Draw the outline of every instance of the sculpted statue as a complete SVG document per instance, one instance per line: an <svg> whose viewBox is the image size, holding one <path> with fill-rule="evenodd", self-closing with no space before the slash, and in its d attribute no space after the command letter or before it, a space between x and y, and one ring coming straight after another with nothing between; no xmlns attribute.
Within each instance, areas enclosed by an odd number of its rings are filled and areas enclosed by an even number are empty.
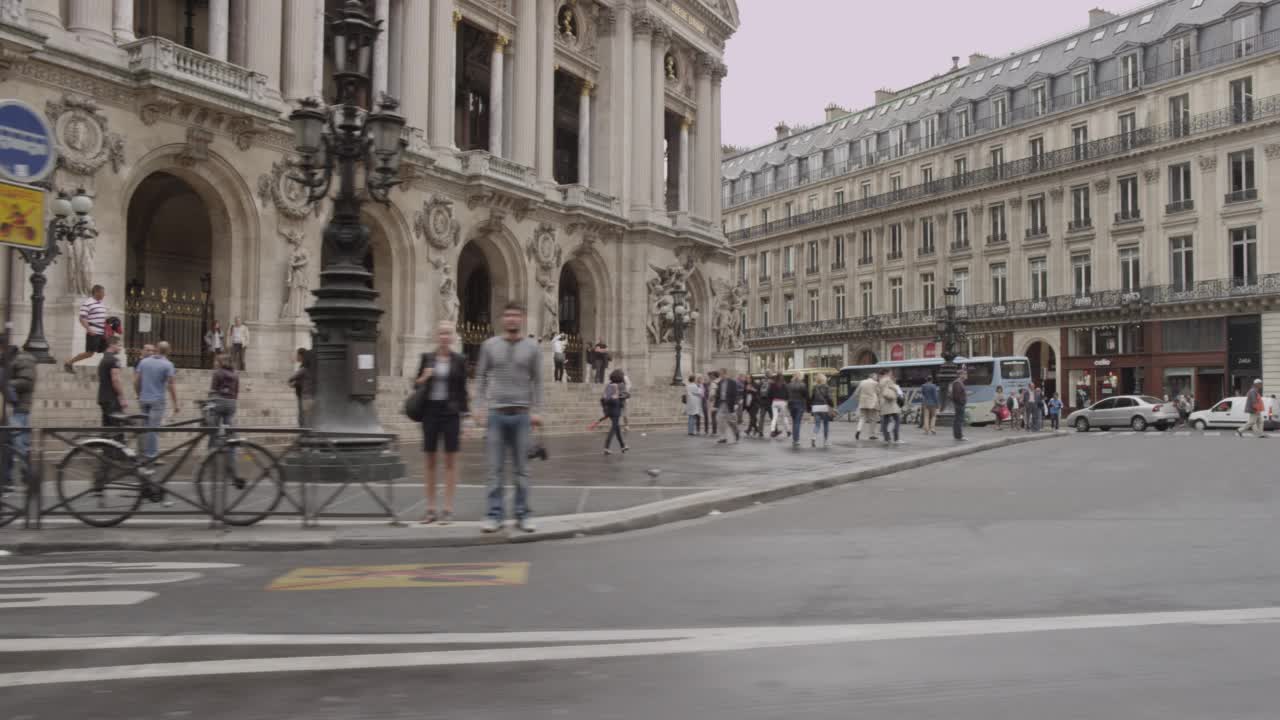
<svg viewBox="0 0 1280 720"><path fill-rule="evenodd" d="M746 288L740 284L731 286L725 281L717 280L712 283L716 299L716 305L713 328L716 340L717 349L723 351L737 351L742 349L744 345L741 323L741 313L746 305Z"/></svg>
<svg viewBox="0 0 1280 720"><path fill-rule="evenodd" d="M68 287L72 294L78 297L86 297L90 295L93 284L91 275L96 253L97 230L90 224L87 235L68 245L67 250L68 259L67 270ZM91 218L87 221L92 223Z"/></svg>
<svg viewBox="0 0 1280 720"><path fill-rule="evenodd" d="M310 291L307 269L309 262L309 254L303 244L302 234L298 233L290 233L285 235L292 247L290 258L286 270L286 294L280 315L281 319L291 319L300 317L303 313Z"/></svg>
<svg viewBox="0 0 1280 720"><path fill-rule="evenodd" d="M537 280L543 291L540 315L540 322L541 338L550 340L559 329L558 317L559 313L559 301L555 285L548 276L544 275Z"/></svg>

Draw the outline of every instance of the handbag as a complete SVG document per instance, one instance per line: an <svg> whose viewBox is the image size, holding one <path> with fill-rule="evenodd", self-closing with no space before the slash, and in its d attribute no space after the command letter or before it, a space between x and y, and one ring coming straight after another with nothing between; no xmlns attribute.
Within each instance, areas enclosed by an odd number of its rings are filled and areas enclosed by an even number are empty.
<svg viewBox="0 0 1280 720"><path fill-rule="evenodd" d="M429 389L427 384L414 390L405 400L403 410L405 415L411 420L415 422L422 422L425 416L427 406L429 398Z"/></svg>
<svg viewBox="0 0 1280 720"><path fill-rule="evenodd" d="M828 414L830 410L829 406L825 404L817 404L812 406L811 413L814 415Z"/></svg>

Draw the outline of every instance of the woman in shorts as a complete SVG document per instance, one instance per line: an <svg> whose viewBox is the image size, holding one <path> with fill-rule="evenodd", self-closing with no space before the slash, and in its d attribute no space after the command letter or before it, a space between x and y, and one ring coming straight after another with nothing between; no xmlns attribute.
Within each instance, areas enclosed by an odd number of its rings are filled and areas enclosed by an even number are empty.
<svg viewBox="0 0 1280 720"><path fill-rule="evenodd" d="M452 521L458 475L456 462L462 433L462 419L469 416L469 401L466 383L466 362L464 356L452 349L457 338L454 322L442 321L437 328L437 348L435 352L422 354L414 385L430 387L422 423L424 439L424 481L426 496L426 511L420 522L425 525L437 522L443 525ZM443 511L437 511L437 490L436 455L441 443L444 447L444 462L445 484Z"/></svg>

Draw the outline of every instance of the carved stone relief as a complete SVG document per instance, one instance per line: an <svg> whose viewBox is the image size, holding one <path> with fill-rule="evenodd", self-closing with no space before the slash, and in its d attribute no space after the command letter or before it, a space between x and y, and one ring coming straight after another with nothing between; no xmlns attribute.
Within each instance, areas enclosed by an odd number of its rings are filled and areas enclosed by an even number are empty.
<svg viewBox="0 0 1280 720"><path fill-rule="evenodd" d="M93 177L105 164L110 163L113 172L118 173L124 161L124 139L122 135L108 131L109 121L94 100L65 94L61 101L47 101L45 113L53 128L59 156L58 166L78 175Z"/></svg>
<svg viewBox="0 0 1280 720"><path fill-rule="evenodd" d="M1198 157L1198 161L1201 171L1207 173L1216 170L1218 160L1216 156L1212 155L1207 155Z"/></svg>
<svg viewBox="0 0 1280 720"><path fill-rule="evenodd" d="M296 220L302 220L312 213L320 215L320 203L308 205L306 189L290 176L288 163L282 160L273 162L271 171L260 175L257 182L258 196L264 205L271 204L285 217Z"/></svg>
<svg viewBox="0 0 1280 720"><path fill-rule="evenodd" d="M186 145L177 157L179 164L189 167L208 159L208 147L214 136L212 132L200 127L188 127L186 133Z"/></svg>
<svg viewBox="0 0 1280 720"><path fill-rule="evenodd" d="M425 200L421 209L415 213L413 224L415 235L426 240L431 247L440 250L447 250L459 244L461 235L461 223L454 217L453 201L441 195L431 195Z"/></svg>

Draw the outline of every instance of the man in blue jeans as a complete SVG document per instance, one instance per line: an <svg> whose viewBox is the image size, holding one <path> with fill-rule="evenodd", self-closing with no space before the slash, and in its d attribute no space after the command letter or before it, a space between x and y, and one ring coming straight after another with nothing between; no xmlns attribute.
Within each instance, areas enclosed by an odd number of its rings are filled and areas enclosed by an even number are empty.
<svg viewBox="0 0 1280 720"><path fill-rule="evenodd" d="M176 373L174 365L168 358L171 348L169 342L159 342L156 347L156 353L139 361L135 369L135 388L138 395L141 411L146 417L146 427L159 427L163 422L166 412L166 391L173 404L173 410L176 415L180 411L176 392L175 377ZM158 433L148 433L144 439L144 453L149 463L155 460L158 454Z"/></svg>
<svg viewBox="0 0 1280 720"><path fill-rule="evenodd" d="M965 414L967 406L967 390L964 383L967 378L967 373L965 369L961 369L949 390L949 398L953 405L953 436L956 441L966 441L963 433Z"/></svg>
<svg viewBox="0 0 1280 720"><path fill-rule="evenodd" d="M538 343L526 335L523 328L526 315L523 305L510 301L503 310L502 321L504 334L485 340L480 349L476 369L477 397L488 406L486 453L488 465L487 497L489 510L481 529L487 533L499 531L505 519L505 469L507 453L512 455L516 491L514 512L519 530L532 533L537 529L530 516L529 497L528 457L531 428L542 425L538 413L542 400L541 358Z"/></svg>
<svg viewBox="0 0 1280 720"><path fill-rule="evenodd" d="M12 413L7 424L21 428L31 428L30 416L37 379L36 362L34 357L16 346L9 346L5 353L4 386L5 398ZM25 431L14 431L5 452L5 460L12 463L5 468L4 485L24 479L15 476L14 469L20 467L24 468L30 446L30 430ZM9 450L13 452L13 457L9 457ZM17 464L20 457L22 465Z"/></svg>

